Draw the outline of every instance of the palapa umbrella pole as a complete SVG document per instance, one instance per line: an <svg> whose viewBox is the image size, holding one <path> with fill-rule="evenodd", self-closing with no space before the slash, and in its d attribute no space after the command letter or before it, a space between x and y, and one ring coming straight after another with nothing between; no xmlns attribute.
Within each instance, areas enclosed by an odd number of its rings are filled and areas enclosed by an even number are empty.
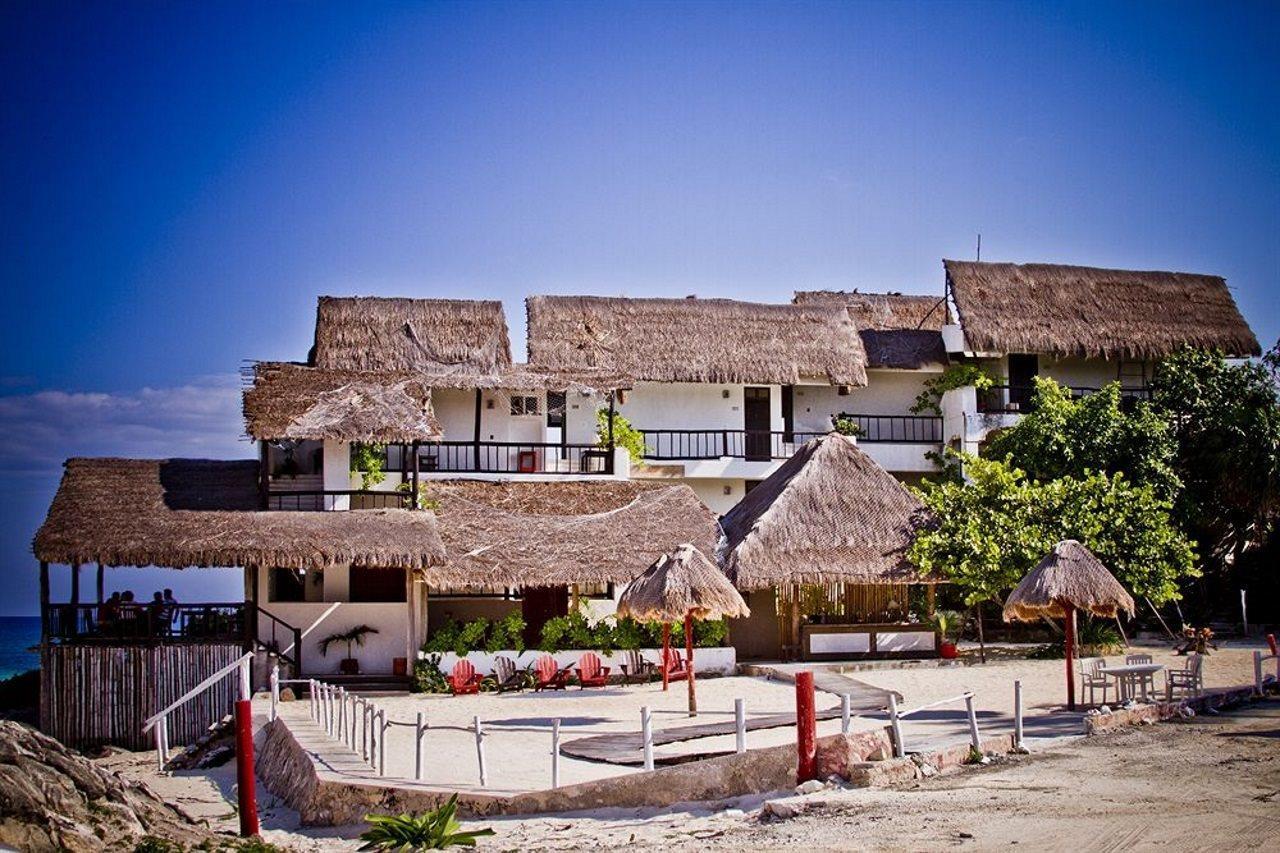
<svg viewBox="0 0 1280 853"><path fill-rule="evenodd" d="M669 682L669 670L668 663L670 651L670 624L664 621L662 625L662 636L663 650L660 664L662 672L662 688L664 692L668 690Z"/></svg>
<svg viewBox="0 0 1280 853"><path fill-rule="evenodd" d="M688 701L689 705L689 716L694 718L697 714L696 694L694 670L693 641L693 617L692 612L687 612L684 621L687 665Z"/></svg>
<svg viewBox="0 0 1280 853"><path fill-rule="evenodd" d="M1068 602L1064 602L1065 612L1064 622L1068 709L1074 711L1075 707L1074 666L1075 647L1076 643L1075 607Z"/></svg>

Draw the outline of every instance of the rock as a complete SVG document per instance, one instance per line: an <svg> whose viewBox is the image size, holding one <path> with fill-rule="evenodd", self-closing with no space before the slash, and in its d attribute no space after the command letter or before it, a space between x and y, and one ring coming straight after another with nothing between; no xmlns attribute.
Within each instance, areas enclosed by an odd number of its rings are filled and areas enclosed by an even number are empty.
<svg viewBox="0 0 1280 853"><path fill-rule="evenodd" d="M937 774L938 772L937 768L926 762L924 762L919 765L921 776L928 778Z"/></svg>
<svg viewBox="0 0 1280 853"><path fill-rule="evenodd" d="M1103 704L1098 710L1100 714L1109 714L1113 712L1110 706Z"/></svg>
<svg viewBox="0 0 1280 853"><path fill-rule="evenodd" d="M830 774L826 780L826 788L840 788L845 785L846 781L843 777L837 774Z"/></svg>
<svg viewBox="0 0 1280 853"><path fill-rule="evenodd" d="M882 761L887 760L892 757L891 751L884 747L879 747L870 753L867 757L867 761Z"/></svg>
<svg viewBox="0 0 1280 853"><path fill-rule="evenodd" d="M795 817L799 810L794 806L790 804L777 801L770 801L765 803L761 811L761 818L768 820L787 820Z"/></svg>
<svg viewBox="0 0 1280 853"><path fill-rule="evenodd" d="M1190 719L1196 716L1195 710L1185 705L1178 708L1178 715L1184 719Z"/></svg>
<svg viewBox="0 0 1280 853"><path fill-rule="evenodd" d="M38 731L12 721L0 721L0 846L33 851L67 850L73 852L123 848L132 849L145 834L190 845L211 841L217 837L199 825L192 824L145 787L102 768Z"/></svg>
<svg viewBox="0 0 1280 853"><path fill-rule="evenodd" d="M1011 754L1024 755L1030 754L1029 750L1023 745L1020 745L1015 747L1011 750Z"/></svg>
<svg viewBox="0 0 1280 853"><path fill-rule="evenodd" d="M798 795L809 795L825 789L825 783L817 779L806 781L798 785L795 790Z"/></svg>
<svg viewBox="0 0 1280 853"><path fill-rule="evenodd" d="M285 687L279 691L279 702L290 702L295 701L297 697L291 687Z"/></svg>

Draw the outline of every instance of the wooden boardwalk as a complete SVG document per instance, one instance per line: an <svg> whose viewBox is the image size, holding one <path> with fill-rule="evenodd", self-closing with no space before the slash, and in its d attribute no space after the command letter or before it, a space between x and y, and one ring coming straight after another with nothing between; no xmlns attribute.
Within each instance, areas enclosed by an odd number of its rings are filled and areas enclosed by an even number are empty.
<svg viewBox="0 0 1280 853"><path fill-rule="evenodd" d="M630 766L644 766L642 734L638 731L591 736L564 742L560 748L562 754L585 760ZM665 744L735 734L737 725L731 720L670 727L653 731L654 763L667 765L687 762L731 753L732 750L719 749L664 756L656 753L656 749ZM849 694L851 711L855 715L867 715L887 709L889 692L834 672L814 671L815 688L838 696ZM746 719L746 731L752 731L796 725L795 714L783 713ZM838 719L842 714L839 704L831 708L818 710L816 716L818 720ZM770 677L794 682L794 670L770 669Z"/></svg>

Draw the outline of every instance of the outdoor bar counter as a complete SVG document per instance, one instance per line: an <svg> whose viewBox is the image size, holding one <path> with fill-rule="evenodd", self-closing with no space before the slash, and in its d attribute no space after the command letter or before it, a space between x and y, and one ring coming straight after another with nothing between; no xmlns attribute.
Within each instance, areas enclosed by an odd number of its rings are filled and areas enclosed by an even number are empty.
<svg viewBox="0 0 1280 853"><path fill-rule="evenodd" d="M825 660L871 658L925 658L939 656L939 635L931 625L919 623L889 623L811 624L801 624L801 657L805 660Z"/></svg>

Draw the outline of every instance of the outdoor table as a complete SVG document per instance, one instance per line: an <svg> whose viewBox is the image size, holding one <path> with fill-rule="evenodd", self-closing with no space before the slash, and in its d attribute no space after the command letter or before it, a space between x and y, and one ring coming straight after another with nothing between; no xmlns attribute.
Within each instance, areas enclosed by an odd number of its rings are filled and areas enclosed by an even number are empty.
<svg viewBox="0 0 1280 853"><path fill-rule="evenodd" d="M1101 671L1106 675L1112 676L1116 679L1119 701L1123 702L1132 697L1134 682L1139 681L1141 685L1141 699L1145 703L1148 699L1145 676L1152 675L1164 669L1163 665L1153 664L1131 664L1105 667Z"/></svg>

